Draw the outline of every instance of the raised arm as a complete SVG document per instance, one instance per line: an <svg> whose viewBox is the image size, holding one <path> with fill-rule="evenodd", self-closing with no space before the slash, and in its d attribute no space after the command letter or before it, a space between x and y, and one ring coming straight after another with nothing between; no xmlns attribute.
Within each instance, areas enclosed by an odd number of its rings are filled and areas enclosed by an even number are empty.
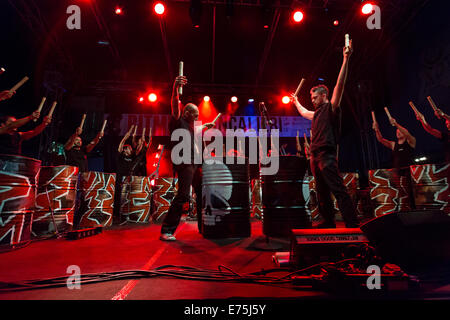
<svg viewBox="0 0 450 320"><path fill-rule="evenodd" d="M450 116L446 114L440 109L436 109L435 114L438 119L442 119L450 121Z"/></svg>
<svg viewBox="0 0 450 320"><path fill-rule="evenodd" d="M408 143L412 148L415 148L416 144L416 138L410 134L410 132L405 128L398 124L394 118L391 118L390 121L392 125L393 125L402 132L405 136Z"/></svg>
<svg viewBox="0 0 450 320"><path fill-rule="evenodd" d="M395 143L384 138L383 137L379 129L378 123L374 122L372 126L372 127L375 132L377 140L386 147L392 150L394 149Z"/></svg>
<svg viewBox="0 0 450 320"><path fill-rule="evenodd" d="M344 47L343 52L343 62L339 74L333 93L331 100L331 104L333 109L334 110L339 107L341 102L348 73L348 65L350 56L353 52L352 41L351 39L350 41L349 47Z"/></svg>
<svg viewBox="0 0 450 320"><path fill-rule="evenodd" d="M76 131L68 140L65 145L65 150L69 150L72 149L73 146L76 138L82 134L82 130L79 126L76 130Z"/></svg>
<svg viewBox="0 0 450 320"><path fill-rule="evenodd" d="M24 140L28 140L34 137L42 132L51 122L51 118L47 116L45 116L41 124L34 129L29 131L20 133L21 135L21 139Z"/></svg>
<svg viewBox="0 0 450 320"><path fill-rule="evenodd" d="M420 114L416 114L416 117L421 123L426 132L430 133L432 135L437 138L442 139L442 134L439 130L435 129L428 124L423 115L424 114L418 113Z"/></svg>
<svg viewBox="0 0 450 320"><path fill-rule="evenodd" d="M103 136L104 134L101 130L96 136L86 147L86 152L89 153L93 150Z"/></svg>
<svg viewBox="0 0 450 320"><path fill-rule="evenodd" d="M16 120L0 128L0 134L4 134L8 132L9 130L21 127L27 123L32 120L37 119L40 117L40 113L37 111L36 111L32 113L32 115Z"/></svg>
<svg viewBox="0 0 450 320"><path fill-rule="evenodd" d="M310 111L303 107L299 102L297 97L293 94L291 96L291 101L293 102L297 109L300 115L305 118L309 120L312 120L314 116L314 112L312 111Z"/></svg>
<svg viewBox="0 0 450 320"><path fill-rule="evenodd" d="M187 78L184 76L177 76L174 82L173 87L171 102L171 111L172 117L173 117L178 120L180 118L181 114L181 103L179 99L179 95L178 88L183 85L187 84Z"/></svg>
<svg viewBox="0 0 450 320"><path fill-rule="evenodd" d="M9 99L17 92L9 90L5 90L0 92L0 101Z"/></svg>
<svg viewBox="0 0 450 320"><path fill-rule="evenodd" d="M122 153L124 144L125 144L126 140L130 137L131 133L131 132L133 129L134 125L132 125L128 132L125 135L121 141L118 148L118 152L121 153Z"/></svg>

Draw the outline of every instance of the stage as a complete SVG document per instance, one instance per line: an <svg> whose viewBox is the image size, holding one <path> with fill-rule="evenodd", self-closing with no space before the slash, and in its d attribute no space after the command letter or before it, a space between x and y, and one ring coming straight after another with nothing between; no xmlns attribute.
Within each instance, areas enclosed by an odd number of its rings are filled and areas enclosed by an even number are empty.
<svg viewBox="0 0 450 320"><path fill-rule="evenodd" d="M129 224L105 229L99 234L77 240L68 240L64 238L35 241L22 248L0 254L0 282L12 282L70 276L74 270L67 272L69 266L78 266L82 275L135 270L153 270L164 265L181 266L218 271L220 265L225 273L229 270L241 275L278 268L272 258L275 252L289 251L290 239L267 238L262 234L262 220L253 219L251 225L251 237L215 240L205 239L197 232L197 221L186 221L184 217L176 233L177 242L163 242L159 240L160 224ZM402 299L448 299L450 295L450 285L443 283L426 284L415 290L399 290L391 292L361 291L353 292L335 288L321 290L306 286L297 286L290 283L247 283L236 281L210 281L183 279L167 276L158 276L150 278L139 277L93 283L82 283L79 289L70 289L66 286L40 289L0 292L0 300L194 300L192 301L239 299L269 301L325 300L329 301L345 299L379 300Z"/></svg>

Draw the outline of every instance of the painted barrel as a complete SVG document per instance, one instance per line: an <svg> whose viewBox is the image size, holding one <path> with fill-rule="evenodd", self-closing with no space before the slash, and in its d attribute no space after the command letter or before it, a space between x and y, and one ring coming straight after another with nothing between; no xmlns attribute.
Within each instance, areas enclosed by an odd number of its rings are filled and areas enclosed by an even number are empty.
<svg viewBox="0 0 450 320"><path fill-rule="evenodd" d="M126 177L122 177L123 180L121 186L121 217L123 221L134 223L148 223L150 219L151 208L152 192L151 177L141 176L128 176Z"/></svg>
<svg viewBox="0 0 450 320"><path fill-rule="evenodd" d="M383 169L369 170L370 198L372 202L375 217L383 215L391 212L410 211L411 209L411 202L408 182L409 180L409 172L406 174L404 170L398 171L400 170L393 168L395 169Z"/></svg>
<svg viewBox="0 0 450 320"><path fill-rule="evenodd" d="M175 196L177 188L177 178L160 177L155 180L153 188L153 199L151 207L151 218L153 222L160 223L163 221L170 207L172 201Z"/></svg>
<svg viewBox="0 0 450 320"><path fill-rule="evenodd" d="M250 216L250 189L249 166L245 158L241 165L237 156L234 164L227 164L224 158L216 158L216 163L204 163L202 167L203 172L202 185L202 234L204 238L212 238L216 239L249 237L251 233Z"/></svg>
<svg viewBox="0 0 450 320"><path fill-rule="evenodd" d="M37 180L41 164L40 160L20 156L0 154L0 246L13 247L23 244L31 239L32 218L35 207L35 201L37 184Z"/></svg>
<svg viewBox="0 0 450 320"><path fill-rule="evenodd" d="M444 163L442 164L434 164L416 165L410 166L410 171L412 179L412 185L416 209L421 210L441 210L450 213L450 190L449 186L450 174L450 163Z"/></svg>
<svg viewBox="0 0 450 320"><path fill-rule="evenodd" d="M262 185L263 223L263 233L269 237L289 237L291 234L291 229L309 228L312 226L310 213L306 210L305 201L303 194L303 182L307 166L305 159L295 156L280 156L271 160L273 161L279 161L279 169L277 173L273 175L261 175Z"/></svg>
<svg viewBox="0 0 450 320"><path fill-rule="evenodd" d="M78 167L62 165L64 166L45 166L41 167L36 198L36 210L33 219L32 231L35 236L43 236L56 233L71 231L73 227L79 169Z"/></svg>
<svg viewBox="0 0 450 320"><path fill-rule="evenodd" d="M112 225L116 174L91 171L81 173L78 190L79 204L78 210L76 211L74 221L74 226L78 229L90 228L99 226L108 227Z"/></svg>

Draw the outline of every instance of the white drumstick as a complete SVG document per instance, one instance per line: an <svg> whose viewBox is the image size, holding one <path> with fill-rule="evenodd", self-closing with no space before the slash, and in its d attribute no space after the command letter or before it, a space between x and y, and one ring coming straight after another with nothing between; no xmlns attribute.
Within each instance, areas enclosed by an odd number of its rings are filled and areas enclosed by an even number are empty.
<svg viewBox="0 0 450 320"><path fill-rule="evenodd" d="M434 102L431 97L432 96L428 96L427 99L432 107L434 111L437 111L437 108Z"/></svg>
<svg viewBox="0 0 450 320"><path fill-rule="evenodd" d="M82 129L83 129L84 123L86 118L86 114L83 114L83 116L79 127Z"/></svg>
<svg viewBox="0 0 450 320"><path fill-rule="evenodd" d="M221 115L221 113L219 113L213 121L212 123L214 123L215 125L215 123Z"/></svg>
<svg viewBox="0 0 450 320"><path fill-rule="evenodd" d="M306 79L302 78L294 94L294 96L297 96L301 88L302 87L305 80Z"/></svg>
<svg viewBox="0 0 450 320"><path fill-rule="evenodd" d="M349 47L350 45L350 39L349 34L345 34L345 47Z"/></svg>
<svg viewBox="0 0 450 320"><path fill-rule="evenodd" d="M374 123L378 123L377 122L374 111L371 111L372 119Z"/></svg>
<svg viewBox="0 0 450 320"><path fill-rule="evenodd" d="M17 91L17 89L21 87L25 82L29 80L29 79L26 75L22 80L18 82L15 86L10 89L10 91Z"/></svg>
<svg viewBox="0 0 450 320"><path fill-rule="evenodd" d="M54 101L51 108L49 113L48 116L50 118L51 118L57 104L57 101Z"/></svg>
<svg viewBox="0 0 450 320"><path fill-rule="evenodd" d="M41 112L41 111L46 100L46 97L43 97L39 106L37 110L37 112ZM36 119L32 120L35 122L38 120Z"/></svg>
<svg viewBox="0 0 450 320"><path fill-rule="evenodd" d="M183 76L183 61L180 61L179 64L179 76ZM182 93L182 86L180 86L178 90L179 95L183 94Z"/></svg>
<svg viewBox="0 0 450 320"><path fill-rule="evenodd" d="M145 137L146 127L143 127L142 136L143 139Z"/></svg>
<svg viewBox="0 0 450 320"><path fill-rule="evenodd" d="M106 118L103 123L103 125L101 131L101 133L102 131L103 133L106 126L107 122Z"/></svg>
<svg viewBox="0 0 450 320"><path fill-rule="evenodd" d="M416 114L418 114L419 113L414 104L412 101L409 101L409 104L415 113Z"/></svg>

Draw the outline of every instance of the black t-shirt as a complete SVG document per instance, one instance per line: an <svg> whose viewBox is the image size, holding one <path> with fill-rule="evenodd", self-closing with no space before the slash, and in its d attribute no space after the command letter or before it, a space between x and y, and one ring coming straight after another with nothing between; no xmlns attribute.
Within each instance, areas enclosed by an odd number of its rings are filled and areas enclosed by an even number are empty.
<svg viewBox="0 0 450 320"><path fill-rule="evenodd" d="M395 143L393 151L393 167L396 168L406 167L411 165L412 163L412 159L414 148L411 147L407 141L406 141L402 144L398 144L396 141Z"/></svg>
<svg viewBox="0 0 450 320"><path fill-rule="evenodd" d="M20 155L21 153L21 136L19 132L14 132L10 134L11 133L1 134L0 137L0 154L5 154Z"/></svg>
<svg viewBox="0 0 450 320"><path fill-rule="evenodd" d="M448 130L440 132L442 136L441 140L443 144L444 152L445 156L445 160L446 162L450 162L450 137L449 132Z"/></svg>
<svg viewBox="0 0 450 320"><path fill-rule="evenodd" d="M72 148L72 149L66 151L66 164L69 165L79 167L80 172L84 172L88 171L88 167L87 154L86 150L84 146L83 145L80 149L76 149Z"/></svg>
<svg viewBox="0 0 450 320"><path fill-rule="evenodd" d="M183 129L188 130L191 136L191 149L190 154L191 154L190 158L192 162L193 165L194 161L194 129L193 122L192 124L187 121L181 117L178 120L173 117L171 117L171 119L169 123L169 127L170 135L177 129ZM176 145L179 143L182 143L183 139L184 138L180 138L180 141L171 141L171 149ZM180 156L182 156L184 151L180 151Z"/></svg>
<svg viewBox="0 0 450 320"><path fill-rule="evenodd" d="M321 105L315 110L311 128L312 134L311 153L316 154L323 150L327 150L331 152L336 153L337 149L337 144L340 132L340 108L338 108L333 112L331 103L329 102Z"/></svg>
<svg viewBox="0 0 450 320"><path fill-rule="evenodd" d="M118 175L127 176L132 174L131 170L134 164L135 164L136 156L134 155L129 156L125 156L123 153L119 153L117 157L117 171Z"/></svg>

